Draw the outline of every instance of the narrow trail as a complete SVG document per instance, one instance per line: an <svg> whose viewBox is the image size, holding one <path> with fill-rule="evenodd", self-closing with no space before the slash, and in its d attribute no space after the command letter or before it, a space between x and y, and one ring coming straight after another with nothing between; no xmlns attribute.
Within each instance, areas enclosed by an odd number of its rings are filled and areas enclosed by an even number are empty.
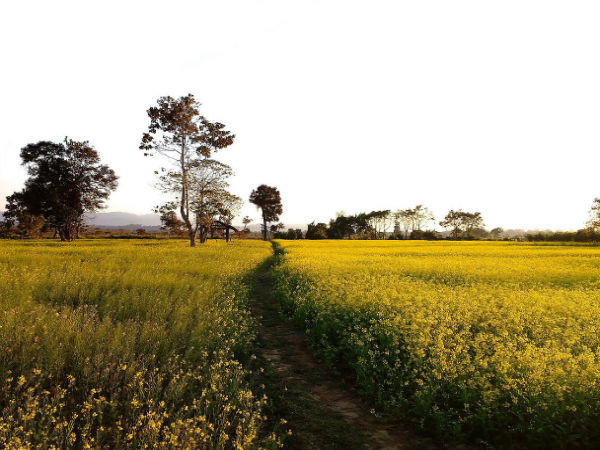
<svg viewBox="0 0 600 450"><path fill-rule="evenodd" d="M252 287L251 296L253 312L259 321L258 336L258 352L266 367L265 384L269 386L273 409L270 416L284 418L293 435L284 443L288 449L342 449L346 450L363 449L432 449L445 447L433 445L431 441L396 423L386 423L371 414L370 409L361 399L352 387L347 385L341 376L319 362L313 351L306 342L304 333L285 320L280 313L278 302L273 295L270 271L276 260L276 255L260 268Z"/></svg>

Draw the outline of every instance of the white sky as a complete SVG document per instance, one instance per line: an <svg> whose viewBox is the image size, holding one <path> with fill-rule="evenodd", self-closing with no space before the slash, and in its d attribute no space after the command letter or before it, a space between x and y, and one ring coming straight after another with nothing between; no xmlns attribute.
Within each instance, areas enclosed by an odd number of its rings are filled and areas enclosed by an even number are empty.
<svg viewBox="0 0 600 450"><path fill-rule="evenodd" d="M247 203L249 192L261 182L276 186L282 191L285 224L327 220L338 211L353 212L411 207L420 202L434 211L439 221L450 208L481 211L488 227L577 229L583 225L593 198L600 195L600 3L591 1L347 1L240 1L1 2L0 14L0 210L5 196L21 188L25 176L18 157L21 146L40 140L59 140L65 136L90 141L120 177L120 185L109 201L109 211L148 213L160 198L153 186L153 168L159 161L145 159L137 147L148 122L145 111L162 95L196 94L208 119L223 122L237 135L236 144L219 155L237 171L232 190L246 200L243 213L258 218L255 208Z"/></svg>

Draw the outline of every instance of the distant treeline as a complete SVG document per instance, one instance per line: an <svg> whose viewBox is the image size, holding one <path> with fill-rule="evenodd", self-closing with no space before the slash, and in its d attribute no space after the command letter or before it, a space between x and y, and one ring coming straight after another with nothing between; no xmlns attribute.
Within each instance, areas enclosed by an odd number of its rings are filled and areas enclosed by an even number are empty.
<svg viewBox="0 0 600 450"><path fill-rule="evenodd" d="M285 227L282 223L271 226L272 236L277 239L377 239L436 240L506 240L538 242L542 241L557 242L600 242L600 203L600 199L595 199L591 211L591 217L586 228L573 232L560 232L514 233L515 229L507 231L499 227L489 230L485 229L482 215L478 212L467 212L460 210L450 210L439 224L445 231L440 232L430 228L436 221L433 215L423 204L409 209L395 211L387 210L374 211L350 215L340 212L328 224L321 222L308 224L305 234L299 229L290 229L283 231Z"/></svg>
<svg viewBox="0 0 600 450"><path fill-rule="evenodd" d="M421 240L456 239L472 240L477 239L500 239L504 230L500 228L496 228L490 231L485 230L482 215L478 212L467 212L460 210L450 210L443 220L438 223L447 231L441 233L430 228L435 221L433 214L424 205L418 205L413 208L395 211L389 210L380 210L350 215L340 212L328 224L313 222L307 225L307 230L304 236L300 230L289 229L284 233L284 226L280 224L272 228L274 238L289 239L415 239Z"/></svg>
<svg viewBox="0 0 600 450"><path fill-rule="evenodd" d="M600 232L587 229L581 229L574 232L559 232L527 234L525 236L525 240L532 242L540 242L544 241L553 242L600 242Z"/></svg>

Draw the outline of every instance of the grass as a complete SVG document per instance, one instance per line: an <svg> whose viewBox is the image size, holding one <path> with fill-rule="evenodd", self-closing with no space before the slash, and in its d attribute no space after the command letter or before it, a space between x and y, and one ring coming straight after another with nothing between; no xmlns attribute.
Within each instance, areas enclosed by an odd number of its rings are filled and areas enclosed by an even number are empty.
<svg viewBox="0 0 600 450"><path fill-rule="evenodd" d="M344 363L354 374L361 393L380 409L420 420L420 427L445 439L466 440L499 447L594 448L600 437L600 332L600 248L591 246L478 242L474 243L373 241L277 241L286 256L274 272L277 293L286 312L305 330L324 358L334 364Z"/></svg>

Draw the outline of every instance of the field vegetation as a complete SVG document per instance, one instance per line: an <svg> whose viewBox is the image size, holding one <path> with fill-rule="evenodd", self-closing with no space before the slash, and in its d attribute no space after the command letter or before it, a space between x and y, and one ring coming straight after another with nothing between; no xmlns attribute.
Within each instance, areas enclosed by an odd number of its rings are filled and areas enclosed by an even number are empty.
<svg viewBox="0 0 600 450"><path fill-rule="evenodd" d="M279 440L264 426L265 393L251 383L251 370L260 370L253 363L254 322L247 308L247 288L241 279L272 253L270 245L261 241L211 242L199 249L191 250L181 241L137 241L81 240L67 246L51 241L0 241L0 419L0 448L24 449L147 448L171 449L274 448Z"/></svg>
<svg viewBox="0 0 600 450"><path fill-rule="evenodd" d="M278 296L286 312L304 328L325 360L350 368L363 395L380 409L417 421L422 428L446 439L468 440L503 447L573 448L577 447L594 448L600 438L600 247L562 244L533 244L498 242L346 241L277 241L285 255L273 274Z"/></svg>

